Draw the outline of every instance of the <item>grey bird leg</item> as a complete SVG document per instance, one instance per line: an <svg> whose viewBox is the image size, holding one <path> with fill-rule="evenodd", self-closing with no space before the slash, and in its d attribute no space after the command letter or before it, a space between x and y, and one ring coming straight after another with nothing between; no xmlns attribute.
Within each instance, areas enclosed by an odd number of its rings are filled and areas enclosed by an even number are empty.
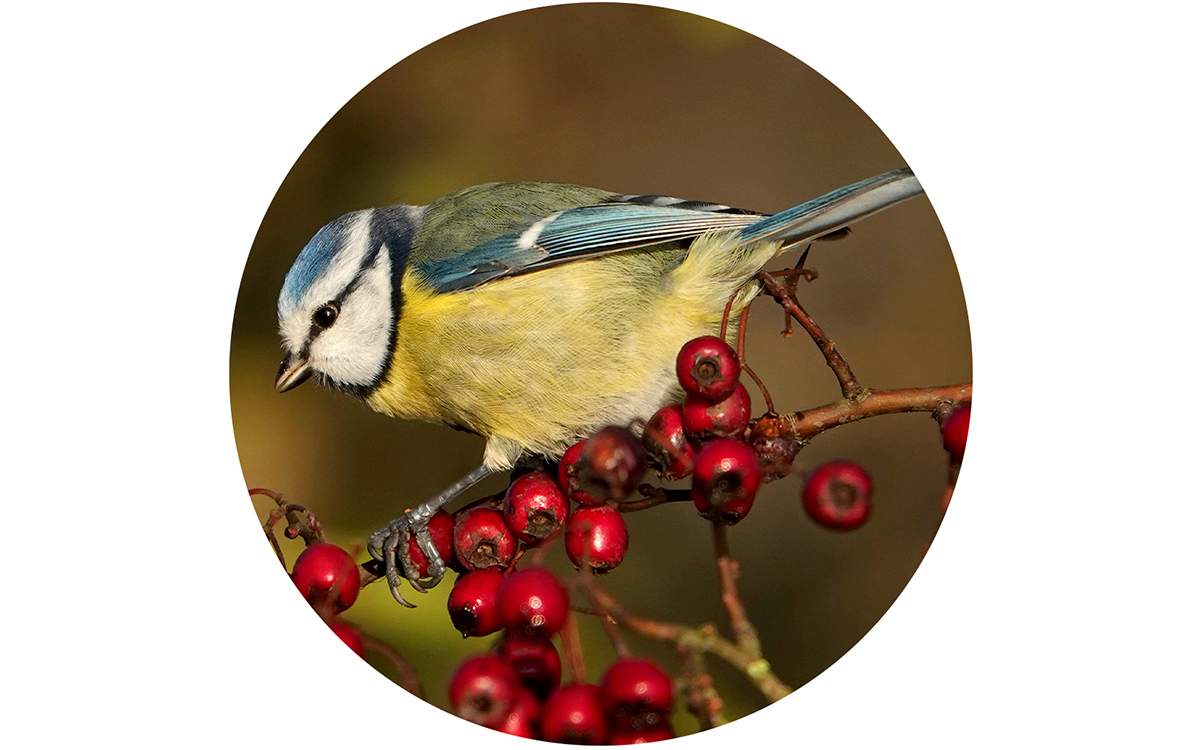
<svg viewBox="0 0 1200 750"><path fill-rule="evenodd" d="M404 599L399 589L402 578L397 559L398 553L403 545L405 561L403 575L418 592L424 593L427 587L435 586L443 579L446 568L445 563L433 545L428 529L428 522L438 509L492 473L490 469L480 465L433 497L373 534L368 541L368 550L372 557L384 563L388 585L393 596L401 605L408 607L414 606ZM428 578L419 579L407 553L407 540L415 536L419 548L429 561Z"/></svg>

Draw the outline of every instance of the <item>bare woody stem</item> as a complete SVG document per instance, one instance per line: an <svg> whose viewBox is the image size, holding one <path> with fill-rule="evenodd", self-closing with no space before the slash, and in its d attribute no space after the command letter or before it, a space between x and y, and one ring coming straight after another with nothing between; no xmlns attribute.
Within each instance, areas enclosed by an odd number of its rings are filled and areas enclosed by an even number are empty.
<svg viewBox="0 0 1200 750"><path fill-rule="evenodd" d="M806 411L766 418L780 434L789 435L800 444L806 443L813 437L835 427L880 415L914 412L929 412L937 416L972 400L972 383L942 386L873 391L865 388L858 398L848 398Z"/></svg>
<svg viewBox="0 0 1200 750"><path fill-rule="evenodd" d="M824 356L827 363L837 378L844 398L851 399L861 398L866 392L866 388L860 384L847 363L834 344L802 307L796 298L795 293L767 272L759 272L756 277L762 283L764 288L807 331Z"/></svg>
<svg viewBox="0 0 1200 750"><path fill-rule="evenodd" d="M360 632L364 649L382 655L396 670L400 676L400 686L407 691L420 698L425 699L425 693L423 685L415 668L397 652L385 643Z"/></svg>
<svg viewBox="0 0 1200 750"><path fill-rule="evenodd" d="M760 653L749 650L721 636L711 623L695 627L653 620L637 616L629 612L609 593L592 580L588 580L589 595L602 612L606 613L624 628L644 636L674 644L677 649L693 650L718 656L747 676L767 699L774 702L789 694L792 690L774 675Z"/></svg>

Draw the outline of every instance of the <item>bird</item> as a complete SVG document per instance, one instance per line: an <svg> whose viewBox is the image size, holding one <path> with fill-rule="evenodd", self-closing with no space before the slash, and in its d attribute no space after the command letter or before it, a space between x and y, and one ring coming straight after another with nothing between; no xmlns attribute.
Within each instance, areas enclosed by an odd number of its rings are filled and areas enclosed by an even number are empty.
<svg viewBox="0 0 1200 750"><path fill-rule="evenodd" d="M409 607L399 588L404 578L420 593L443 579L445 567L425 527L435 511L491 473L510 470L526 456L557 460L565 450L600 427L647 417L679 395L674 360L683 343L703 335L716 335L724 318L732 340L738 314L762 290L755 274L786 249L841 231L852 223L921 194L924 190L908 167L873 176L773 215L713 203L651 194L624 194L571 184L529 181L487 183L461 189L423 206L401 204L349 212L324 225L302 249L284 277L276 312L284 353L274 386L285 393L308 379L361 400L385 415L442 424L481 435L486 442L480 464L441 492L373 534L367 543L371 556L382 563L394 598ZM431 565L422 579L396 553L413 536Z"/></svg>

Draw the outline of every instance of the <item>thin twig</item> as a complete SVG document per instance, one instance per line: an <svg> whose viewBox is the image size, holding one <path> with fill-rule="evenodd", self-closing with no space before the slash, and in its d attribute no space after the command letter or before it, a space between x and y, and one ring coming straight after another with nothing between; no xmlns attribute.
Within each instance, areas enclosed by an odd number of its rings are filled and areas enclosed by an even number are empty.
<svg viewBox="0 0 1200 750"><path fill-rule="evenodd" d="M425 694L423 685L415 668L397 652L385 643L360 632L364 650L379 654L389 661L400 675L399 685L404 689L417 697L425 699Z"/></svg>
<svg viewBox="0 0 1200 750"><path fill-rule="evenodd" d="M824 356L828 365L837 377L843 396L848 399L861 398L868 390L861 386L846 361L838 351L835 345L801 306L793 293L767 272L759 272L756 276L769 294L777 300L791 316L805 328Z"/></svg>

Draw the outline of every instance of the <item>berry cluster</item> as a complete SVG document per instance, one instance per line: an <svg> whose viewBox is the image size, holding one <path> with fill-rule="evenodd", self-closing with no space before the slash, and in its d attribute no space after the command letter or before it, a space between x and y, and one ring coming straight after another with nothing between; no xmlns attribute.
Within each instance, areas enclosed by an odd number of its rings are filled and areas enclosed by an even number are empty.
<svg viewBox="0 0 1200 750"><path fill-rule="evenodd" d="M553 640L570 620L571 601L565 585L533 555L535 564L516 569L521 556L562 536L568 558L576 568L604 574L622 564L630 539L622 513L644 505L629 499L640 488L648 499L654 491L639 484L649 467L668 482L690 478L690 491L670 490L669 499L691 500L703 518L735 525L749 513L761 484L791 475L799 444L776 414L752 420L750 395L739 380L744 364L736 351L720 338L707 336L688 341L678 354L675 371L685 399L661 408L635 433L625 426L603 427L565 452L557 467L517 475L503 495L477 501L453 514L438 509L427 525L434 550L458 574L448 599L449 620L465 638L503 633L488 652L470 657L457 667L449 683L449 706L461 718L513 735L574 744L630 744L674 737L670 721L674 698L671 678L654 662L622 655L596 684L562 680L562 662ZM365 651L362 633L337 616L355 602L363 579L351 555L334 544L312 543L297 559L291 575L296 586L342 641L361 657ZM807 516L820 525L840 532L860 528L871 515L873 483L865 468L851 461L837 460L808 471L800 497ZM953 468L963 459L970 413L969 404L942 416L942 438ZM429 575L429 560L414 537L400 550L401 564L421 578Z"/></svg>
<svg viewBox="0 0 1200 750"><path fill-rule="evenodd" d="M671 678L651 660L623 657L612 664L598 684L574 683L561 685L561 659L553 643L547 638L510 628L490 652L467 657L454 672L447 687L451 708L459 717L502 732L534 739L573 744L633 744L675 737L669 720L675 703ZM523 585L527 594L541 589L548 593L561 586L548 572L536 568L514 574L513 579L529 571L540 574Z"/></svg>

